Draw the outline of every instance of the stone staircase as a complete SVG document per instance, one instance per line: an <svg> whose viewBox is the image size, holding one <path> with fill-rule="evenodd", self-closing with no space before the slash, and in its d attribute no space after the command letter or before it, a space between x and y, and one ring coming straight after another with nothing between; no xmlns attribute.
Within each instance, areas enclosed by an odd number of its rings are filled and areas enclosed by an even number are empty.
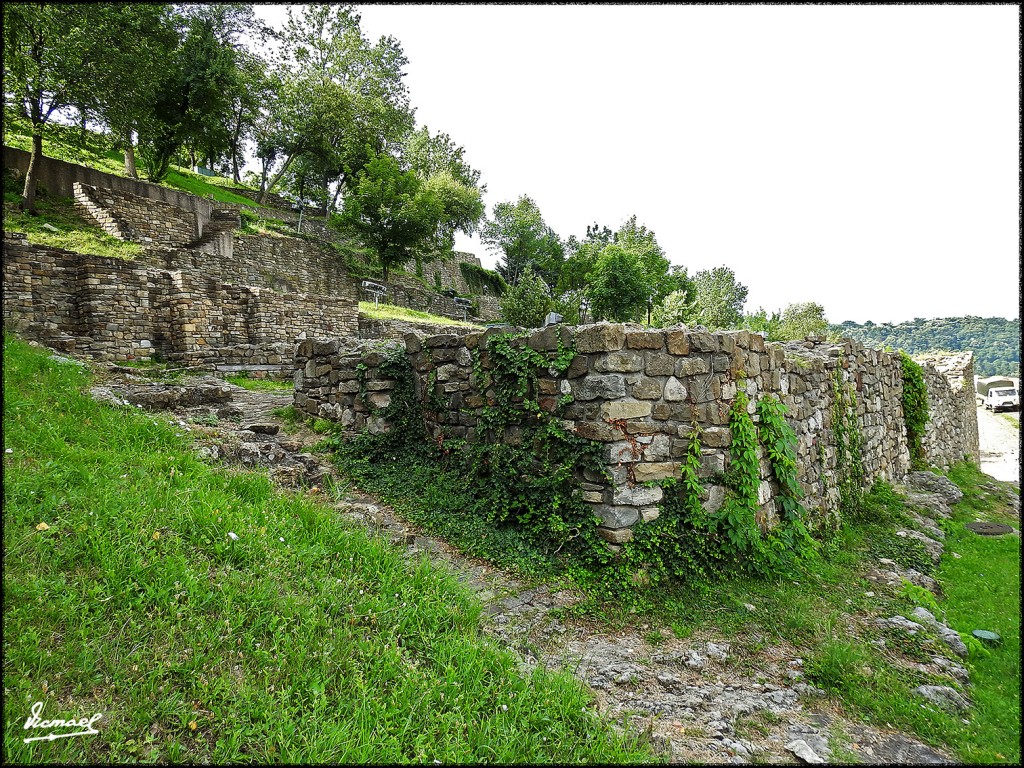
<svg viewBox="0 0 1024 768"><path fill-rule="evenodd" d="M236 209L226 208L213 209L209 222L205 225L201 236L184 247L205 252L231 256L233 250L232 235L233 230L240 228L241 224L240 214Z"/></svg>

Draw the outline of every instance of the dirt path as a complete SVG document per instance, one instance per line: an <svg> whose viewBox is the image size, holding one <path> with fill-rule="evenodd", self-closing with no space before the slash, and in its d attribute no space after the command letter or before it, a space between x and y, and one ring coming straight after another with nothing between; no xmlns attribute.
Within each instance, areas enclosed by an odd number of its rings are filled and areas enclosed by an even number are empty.
<svg viewBox="0 0 1024 768"><path fill-rule="evenodd" d="M642 623L623 631L568 617L563 609L582 599L573 591L530 586L488 563L468 558L444 542L420 531L373 498L348 491L333 501L341 518L382 535L412 558L426 555L449 566L485 605L481 630L519 657L524 672L538 666L568 670L593 691L601 710L627 728L646 735L671 763L791 763L834 761L891 764L948 764L954 761L907 735L866 726L839 716L822 691L806 681L799 652L779 637L724 637L711 626L683 639L666 630L656 630ZM290 403L290 394L249 392L209 375L171 384L147 381L135 372L111 366L92 393L120 406L126 402L152 410L170 410L178 424L196 434L200 456L269 470L276 483L322 493L335 473L326 456L313 451L323 436L285 423L274 411ZM875 590L899 584L902 574L890 573L885 561ZM843 614L851 624L864 618Z"/></svg>
<svg viewBox="0 0 1024 768"><path fill-rule="evenodd" d="M983 472L999 480L1020 482L1021 476L1019 411L995 414L980 406L977 410L978 418L979 440L981 455L980 467Z"/></svg>

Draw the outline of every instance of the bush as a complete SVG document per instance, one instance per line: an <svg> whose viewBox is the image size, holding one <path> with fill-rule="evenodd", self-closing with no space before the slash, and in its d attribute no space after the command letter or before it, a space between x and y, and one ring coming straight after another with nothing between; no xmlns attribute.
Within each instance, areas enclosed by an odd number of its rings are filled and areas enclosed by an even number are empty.
<svg viewBox="0 0 1024 768"><path fill-rule="evenodd" d="M533 272L531 267L527 267L517 284L509 288L500 300L500 308L503 319L510 324L527 328L541 326L552 305L550 290L545 282Z"/></svg>

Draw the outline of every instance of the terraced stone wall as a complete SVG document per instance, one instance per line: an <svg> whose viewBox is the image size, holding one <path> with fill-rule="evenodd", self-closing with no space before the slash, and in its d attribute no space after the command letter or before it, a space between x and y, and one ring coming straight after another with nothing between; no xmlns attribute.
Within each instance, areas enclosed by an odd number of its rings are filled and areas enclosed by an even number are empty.
<svg viewBox="0 0 1024 768"><path fill-rule="evenodd" d="M583 477L585 497L601 520L601 532L611 543L629 540L633 527L658 516L662 490L643 483L677 476L693 429L698 429L706 507L716 510L726 495L721 479L730 465L728 410L739 389L750 398L749 410L756 423L755 404L769 394L782 400L797 438L798 478L805 494L805 505L819 523L836 514L839 504L835 394L838 384L855 395L847 413L854 414L861 437L865 486L876 480L901 481L910 467L902 408L902 377L899 358L846 339L836 344L813 338L801 343L774 344L746 331L713 334L683 327L652 331L641 326L603 323L577 327L557 326L535 331L519 341L555 359L560 345L573 345L577 354L565 374L541 374L535 394L541 409L559 417L580 436L603 443L610 478ZM489 336L508 328L464 335L443 334L423 339L410 333L405 340L405 351L416 374L421 399L432 393L446 405L427 424L434 436L515 441L516 435L482 435L477 432L480 410L493 399L493 391L480 391L472 374L475 358L485 374L491 369L485 345ZM295 404L301 411L357 428L369 425L374 405L386 404L393 382L374 379L380 352L326 340L306 340L295 353ZM963 399L954 394L942 374L927 367L935 411L968 417ZM760 519L769 524L776 517L776 488L767 462L761 455ZM967 431L936 431L931 450L963 455ZM370 404L359 399L354 366L364 364L367 390L378 393Z"/></svg>
<svg viewBox="0 0 1024 768"><path fill-rule="evenodd" d="M945 469L967 458L975 462L980 462L980 450L974 384L973 353L967 352L947 355L937 354L915 356L915 360L921 364L928 392L929 410L929 420L925 427L922 444L926 460L929 464Z"/></svg>
<svg viewBox="0 0 1024 768"><path fill-rule="evenodd" d="M104 360L146 359L155 356L186 365L230 370L249 369L290 373L296 340L307 334L355 336L358 332L357 306L354 297L283 293L264 288L218 282L219 270L201 266L210 254L179 250L154 251L135 261L84 255L60 249L31 244L13 232L4 236L4 327L70 352L77 351Z"/></svg>

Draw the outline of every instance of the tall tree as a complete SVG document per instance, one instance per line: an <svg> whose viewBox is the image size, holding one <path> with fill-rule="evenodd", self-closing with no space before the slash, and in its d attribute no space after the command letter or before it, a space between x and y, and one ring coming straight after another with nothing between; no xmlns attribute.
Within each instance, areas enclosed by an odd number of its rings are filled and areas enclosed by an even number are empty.
<svg viewBox="0 0 1024 768"><path fill-rule="evenodd" d="M401 170L397 161L386 153L373 158L359 174L351 192L345 199L341 216L340 226L354 232L361 241L376 252L381 266L383 277L387 281L390 270L407 262L436 233L439 221L444 215L443 206L434 195L422 190L422 183L414 172Z"/></svg>
<svg viewBox="0 0 1024 768"><path fill-rule="evenodd" d="M105 55L102 46L96 45L95 24L101 21L100 6L35 3L30 4L8 3L3 6L3 31L4 95L16 103L32 124L32 146L31 157L25 177L21 203L21 208L34 213L38 168L43 152L43 138L46 127L56 113L65 108L89 102L90 76Z"/></svg>
<svg viewBox="0 0 1024 768"><path fill-rule="evenodd" d="M829 329L823 305L812 302L789 304L782 313L778 333L778 340L802 340L810 335L825 335Z"/></svg>
<svg viewBox="0 0 1024 768"><path fill-rule="evenodd" d="M429 178L441 172L447 172L462 184L469 187L479 187L482 191L486 191L486 186L480 187L479 182L481 172L471 167L465 160L463 147L456 145L447 133L441 133L431 136L428 127L424 126L410 134L405 143L402 156L409 169L416 171L423 178Z"/></svg>
<svg viewBox="0 0 1024 768"><path fill-rule="evenodd" d="M376 155L396 152L414 124L414 112L410 107L403 69L408 62L395 38L382 38L373 46L363 35L359 26L360 16L349 6L313 4L302 6L297 15L289 8L287 22L281 36L282 50L276 65L282 84L278 106L279 129L270 134L279 144L275 153L281 164L263 191L268 193L281 181L296 158L305 155L318 165L321 187L335 186L331 201L336 200L341 186L354 177Z"/></svg>
<svg viewBox="0 0 1024 768"><path fill-rule="evenodd" d="M590 276L590 284L587 291L595 318L621 322L636 320L647 305L650 287L643 263L635 254L617 244L612 244L604 247Z"/></svg>
<svg viewBox="0 0 1024 768"><path fill-rule="evenodd" d="M734 272L728 268L723 266L697 272L693 280L695 292L693 310L690 319L693 323L702 325L713 331L736 327L740 321L748 291L747 287L737 281Z"/></svg>
<svg viewBox="0 0 1024 768"><path fill-rule="evenodd" d="M564 260L564 247L559 237L545 222L535 202L524 194L516 203L504 202L494 205L493 219L485 220L480 229L480 240L492 250L500 252L503 257L497 266L497 270L505 280L514 285L521 277L526 267L530 267L549 285L556 283Z"/></svg>

